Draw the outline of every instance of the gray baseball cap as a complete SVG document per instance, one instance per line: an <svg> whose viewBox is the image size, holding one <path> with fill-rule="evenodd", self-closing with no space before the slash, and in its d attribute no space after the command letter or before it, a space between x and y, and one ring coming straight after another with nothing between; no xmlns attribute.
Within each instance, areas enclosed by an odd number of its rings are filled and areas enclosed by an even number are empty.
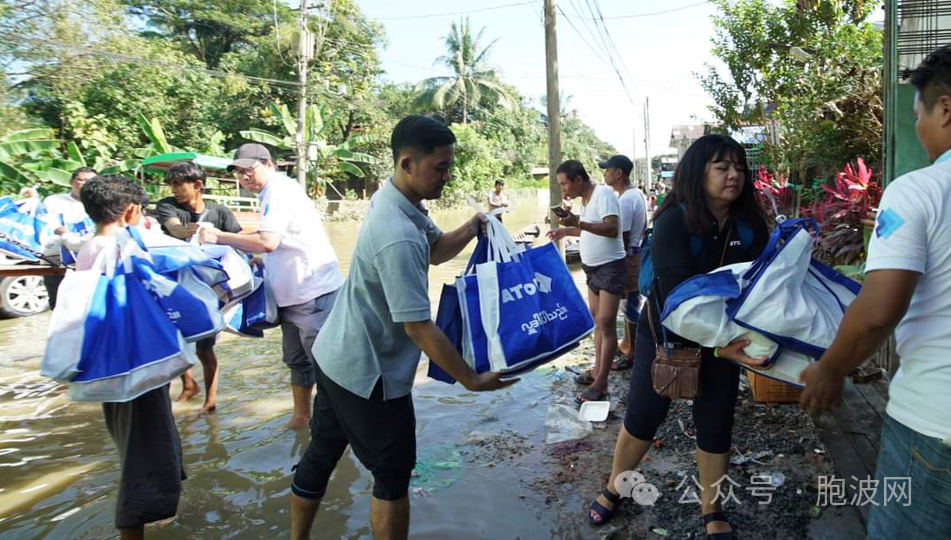
<svg viewBox="0 0 951 540"><path fill-rule="evenodd" d="M240 146L234 154L232 162L228 165L227 170L232 171L234 167L238 167L246 169L253 167L253 165L261 160L272 160L271 154L265 146L257 143L247 143Z"/></svg>

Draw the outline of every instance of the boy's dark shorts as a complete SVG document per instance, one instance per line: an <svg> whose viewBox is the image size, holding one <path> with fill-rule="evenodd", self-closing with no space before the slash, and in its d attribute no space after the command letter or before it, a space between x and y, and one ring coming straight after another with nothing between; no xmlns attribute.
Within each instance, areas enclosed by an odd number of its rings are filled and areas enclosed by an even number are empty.
<svg viewBox="0 0 951 540"><path fill-rule="evenodd" d="M627 283L628 270L626 260L623 258L594 267L582 265L586 275L588 287L596 293L605 292L623 297Z"/></svg>
<svg viewBox="0 0 951 540"><path fill-rule="evenodd" d="M103 402L103 410L108 431L118 449L121 469L116 507L115 526L120 529L134 527L175 516L185 475L182 466L182 449L178 432L172 413L168 384L148 392L128 402Z"/></svg>
<svg viewBox="0 0 951 540"><path fill-rule="evenodd" d="M407 496L412 472L416 462L415 413L411 394L383 401L382 378L378 382L369 399L364 399L336 384L315 365L317 391L311 423L311 442L296 469L292 484L292 492L301 498L318 499L324 496L332 472L347 446L374 477L373 497L383 500L396 500Z"/></svg>

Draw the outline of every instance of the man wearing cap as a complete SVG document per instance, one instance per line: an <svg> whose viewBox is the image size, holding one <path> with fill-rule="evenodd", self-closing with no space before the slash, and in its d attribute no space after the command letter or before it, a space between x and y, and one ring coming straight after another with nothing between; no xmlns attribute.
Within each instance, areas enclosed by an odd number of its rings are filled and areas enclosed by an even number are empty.
<svg viewBox="0 0 951 540"><path fill-rule="evenodd" d="M287 426L290 430L304 428L309 424L311 416L311 398L315 379L312 346L335 301L337 291L342 283L337 258L327 237L320 217L312 201L297 182L278 172L268 150L260 144L249 143L240 146L228 168L244 188L258 195L261 208L261 219L257 231L242 233L223 232L213 227L200 228L200 241L231 246L250 253L264 253L265 279L273 292L280 311L282 335L283 360L290 369L294 408L293 417Z"/></svg>
<svg viewBox="0 0 951 540"><path fill-rule="evenodd" d="M630 337L636 335L636 326L640 312L640 296L638 292L639 260L639 251L647 220L646 202L640 190L631 183L630 174L634 166L633 162L624 155L616 155L599 164L606 184L614 189L618 196L620 211L620 221L626 255L627 277L627 284L625 288L625 300L623 308L626 320L624 338L618 348L619 357L613 364L612 369L617 370L630 369L633 365L633 345Z"/></svg>

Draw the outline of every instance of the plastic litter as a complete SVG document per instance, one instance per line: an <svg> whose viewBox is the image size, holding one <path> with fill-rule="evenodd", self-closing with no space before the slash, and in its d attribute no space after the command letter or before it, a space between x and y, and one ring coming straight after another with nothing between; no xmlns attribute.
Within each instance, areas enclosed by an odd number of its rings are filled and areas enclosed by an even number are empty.
<svg viewBox="0 0 951 540"><path fill-rule="evenodd" d="M422 496L426 496L434 490L450 486L455 480L459 473L457 471L463 468L460 455L453 445L437 445L424 448L420 451L415 468L412 474L412 485L422 491L416 493Z"/></svg>
<svg viewBox="0 0 951 540"><path fill-rule="evenodd" d="M682 431L685 436L693 440L696 440L696 436L689 433L686 429L684 423L681 419L678 418L677 421L681 431Z"/></svg>
<svg viewBox="0 0 951 540"><path fill-rule="evenodd" d="M654 527L656 528L651 528L651 532L661 536L668 536L669 534L670 533L666 530L668 529Z"/></svg>
<svg viewBox="0 0 951 540"><path fill-rule="evenodd" d="M741 466L747 463L752 462L763 465L759 460L773 455L771 450L765 450L754 454L741 455L731 456L730 461L731 465L737 466Z"/></svg>
<svg viewBox="0 0 951 540"><path fill-rule="evenodd" d="M580 419L576 410L570 407L559 404L551 404L548 411L548 415L545 422L546 436L545 444L553 444L569 440L573 440L585 438L592 433L592 426L590 422Z"/></svg>
<svg viewBox="0 0 951 540"><path fill-rule="evenodd" d="M785 474L778 472L767 472L756 475L756 477L769 481L773 488L777 488L781 486L785 483Z"/></svg>
<svg viewBox="0 0 951 540"><path fill-rule="evenodd" d="M606 420L610 411L611 401L587 401L582 403L578 414L579 419L591 422L602 422Z"/></svg>

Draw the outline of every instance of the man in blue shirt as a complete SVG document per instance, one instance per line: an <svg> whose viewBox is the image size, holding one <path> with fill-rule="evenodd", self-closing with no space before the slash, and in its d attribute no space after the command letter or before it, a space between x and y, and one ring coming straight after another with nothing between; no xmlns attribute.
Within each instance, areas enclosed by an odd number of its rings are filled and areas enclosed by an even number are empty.
<svg viewBox="0 0 951 540"><path fill-rule="evenodd" d="M340 290L336 303L313 347L316 364L317 394L311 426L312 438L293 479L291 501L291 538L306 539L332 473L347 445L374 477L370 522L374 538L407 538L409 526L408 486L416 458L415 417L411 393L421 351L470 391L494 390L513 384L515 380L502 381L496 373L476 374L461 357L445 334L432 322L428 288L428 266L453 259L476 235L485 216L477 215L454 231L443 233L420 208L423 200L438 199L450 178L449 170L454 158L455 136L443 123L429 117L412 115L398 122L391 139L395 168L393 176L374 197L357 241L346 282Z"/></svg>

